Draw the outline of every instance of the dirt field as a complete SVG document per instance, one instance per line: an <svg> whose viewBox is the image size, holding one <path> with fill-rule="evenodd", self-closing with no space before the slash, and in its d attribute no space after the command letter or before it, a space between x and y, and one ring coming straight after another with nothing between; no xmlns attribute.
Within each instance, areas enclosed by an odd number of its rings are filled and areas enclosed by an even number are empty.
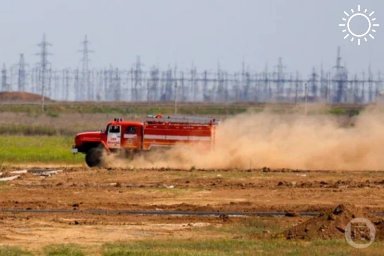
<svg viewBox="0 0 384 256"><path fill-rule="evenodd" d="M302 211L321 212L333 208L341 203L347 203L366 210L371 213L384 212L384 171L314 171L279 169L273 170L267 168L246 170L208 170L192 169L188 170L166 169L91 169L80 167L42 167L21 166L17 167L3 167L0 171L3 177L21 176L11 181L1 181L0 186L0 225L0 245L14 245L34 250L53 243L74 243L88 246L88 252L97 252L102 244L109 242L155 238L160 239L221 238L237 236L230 232L217 232L216 228L222 228L248 223L251 219L255 229L251 237L262 238L275 236L288 228L303 222L311 217L296 215ZM288 212L285 217L192 216L168 215L145 215L127 214L123 211L161 211L159 210L202 212L239 212L250 213L260 211ZM38 210L58 210L53 212L38 212Z"/></svg>

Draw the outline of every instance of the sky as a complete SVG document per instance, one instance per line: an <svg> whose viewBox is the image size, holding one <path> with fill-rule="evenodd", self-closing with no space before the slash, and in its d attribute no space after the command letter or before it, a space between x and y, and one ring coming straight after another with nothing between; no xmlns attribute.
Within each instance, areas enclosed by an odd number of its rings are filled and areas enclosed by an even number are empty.
<svg viewBox="0 0 384 256"><path fill-rule="evenodd" d="M276 67L278 58L282 57L287 72L300 72L309 73L313 67L323 66L326 71L331 69L335 64L337 46L341 46L343 61L350 72L361 72L371 65L373 71L384 70L383 62L384 52L384 1L376 0L220 0L0 0L1 29L0 36L0 62L9 66L17 63L20 53L24 53L26 61L31 67L40 60L36 54L39 50L37 46L45 32L47 40L53 45L49 49L52 54L49 58L54 68L76 67L81 65L81 42L86 34L90 42L90 47L94 52L90 54L90 67L101 68L111 65L126 69L132 66L139 55L146 69L156 64L163 68L176 65L181 69L188 69L193 65L200 69L216 70L218 66L229 71L240 71L243 61L250 69L263 71L267 65L270 71ZM368 37L368 42L362 42L360 46L344 38L345 34L339 24L343 23L344 11L351 15L351 8L356 11L359 3L362 10L375 11L371 18L376 17L375 22L383 26L376 28L375 39ZM361 34L369 28L367 20L359 14L350 23L350 29L356 34Z"/></svg>

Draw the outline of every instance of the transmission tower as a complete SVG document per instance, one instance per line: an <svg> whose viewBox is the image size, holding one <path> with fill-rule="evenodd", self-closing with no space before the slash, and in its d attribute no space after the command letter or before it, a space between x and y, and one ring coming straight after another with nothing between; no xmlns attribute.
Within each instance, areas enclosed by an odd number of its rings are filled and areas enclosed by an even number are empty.
<svg viewBox="0 0 384 256"><path fill-rule="evenodd" d="M335 84L336 82L336 90L334 99L334 103L344 103L346 100L347 78L348 79L347 71L345 67L341 65L341 51L339 46L337 49L336 67L335 65L334 67L335 71L334 80Z"/></svg>
<svg viewBox="0 0 384 256"><path fill-rule="evenodd" d="M71 92L70 84L71 82L71 78L70 73L71 75L71 71L68 67L67 69L63 70L63 84L62 84L64 92L63 99L67 101L70 100L71 96L70 94Z"/></svg>
<svg viewBox="0 0 384 256"><path fill-rule="evenodd" d="M317 74L315 67L313 67L312 70L312 72L310 80L310 86L309 91L310 95L312 98L312 100L317 98L318 89L317 82L318 75Z"/></svg>
<svg viewBox="0 0 384 256"><path fill-rule="evenodd" d="M26 71L25 66L26 66L24 58L24 54L20 54L20 56L18 66L18 91L25 91L26 79Z"/></svg>
<svg viewBox="0 0 384 256"><path fill-rule="evenodd" d="M48 85L49 87L48 78L47 80L48 66L51 64L48 60L48 55L51 55L48 51L48 47L53 45L46 41L46 37L44 33L42 40L38 45L40 48L40 52L36 54L40 56L40 64L39 62L40 72L41 92L41 102L42 110L44 113L45 107L45 96L47 88Z"/></svg>
<svg viewBox="0 0 384 256"><path fill-rule="evenodd" d="M81 60L82 64L82 68L81 73L82 71L81 80L82 78L81 84L82 88L77 92L81 94L80 96L79 94L79 98L83 100L92 100L94 99L93 95L93 91L90 85L90 79L89 64L90 60L89 57L89 53L92 53L93 51L89 49L89 40L87 39L87 35L85 35L84 39L81 43L83 48L79 51L82 53L82 58ZM85 97L83 94L85 91L87 94Z"/></svg>
<svg viewBox="0 0 384 256"><path fill-rule="evenodd" d="M141 95L142 83L143 73L141 60L139 55L136 58L136 62L133 68L132 70L131 68L131 77L133 85L132 92L132 100L135 101L140 101L141 99Z"/></svg>
<svg viewBox="0 0 384 256"><path fill-rule="evenodd" d="M3 67L1 71L1 79L2 91L9 91L7 80L7 72L5 64L3 64Z"/></svg>
<svg viewBox="0 0 384 256"><path fill-rule="evenodd" d="M281 57L278 58L278 63L276 67L277 69L276 76L277 94L277 98L282 97L280 98L284 98L284 84L285 80L284 73L285 66L283 65L283 61Z"/></svg>

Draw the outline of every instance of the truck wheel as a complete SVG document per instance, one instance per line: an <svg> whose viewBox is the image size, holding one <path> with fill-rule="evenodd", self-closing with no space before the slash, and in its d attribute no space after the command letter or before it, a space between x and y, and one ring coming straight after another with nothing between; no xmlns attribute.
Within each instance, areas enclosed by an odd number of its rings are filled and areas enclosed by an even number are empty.
<svg viewBox="0 0 384 256"><path fill-rule="evenodd" d="M102 161L103 149L98 147L96 147L88 150L88 151L86 154L85 160L88 166L91 167L101 166L102 165Z"/></svg>

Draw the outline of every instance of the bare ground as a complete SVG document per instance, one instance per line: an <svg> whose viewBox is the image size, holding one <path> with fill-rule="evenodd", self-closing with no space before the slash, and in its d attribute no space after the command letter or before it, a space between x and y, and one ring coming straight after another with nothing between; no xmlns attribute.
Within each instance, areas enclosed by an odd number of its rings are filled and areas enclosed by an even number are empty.
<svg viewBox="0 0 384 256"><path fill-rule="evenodd" d="M305 211L326 211L341 203L347 203L371 213L384 212L384 171L314 171L279 169L273 170L269 168L245 170L207 170L193 169L189 170L167 169L90 169L82 167L61 167L47 168L62 171L55 175L49 176L35 176L47 167L17 166L19 167L4 167L0 171L3 177L13 176L11 172L26 169L33 172L23 173L17 179L0 183L0 208L9 210L0 212L0 245L17 245L33 249L54 243L75 243L99 246L104 243L125 240L164 238L188 238L221 237L226 235L206 227L220 227L238 222L242 223L248 218L232 217L228 218L209 216L156 216L113 214L98 214L88 212L95 209L112 210L162 210L199 211L235 211L242 212L265 211L283 211L291 213L290 218L280 217L265 217L270 221L278 224L284 229L306 221L308 217L296 216L294 212ZM32 210L56 210L66 210L70 212L37 213ZM26 210L26 212L16 213L8 212L13 209Z"/></svg>

